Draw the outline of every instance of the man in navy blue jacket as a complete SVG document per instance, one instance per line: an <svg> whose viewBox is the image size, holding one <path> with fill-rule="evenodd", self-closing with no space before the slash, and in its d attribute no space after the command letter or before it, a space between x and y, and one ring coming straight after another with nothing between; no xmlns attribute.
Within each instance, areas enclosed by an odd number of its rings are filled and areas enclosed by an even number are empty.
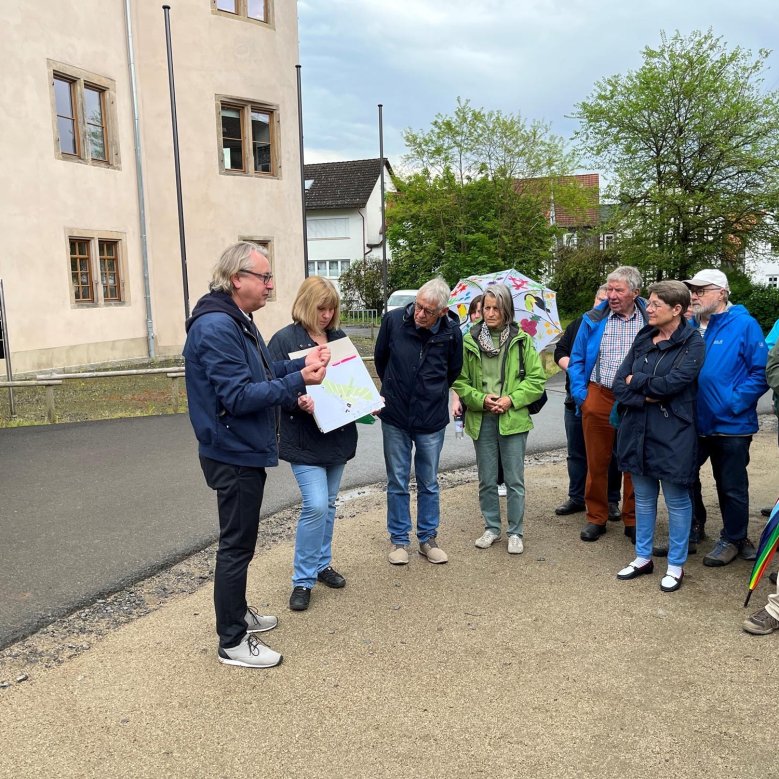
<svg viewBox="0 0 779 779"><path fill-rule="evenodd" d="M448 557L435 541L440 519L439 490L437 478L439 459L449 418L449 389L459 375L463 360L462 336L457 317L448 315L449 287L443 279L436 278L423 285L418 291L415 302L386 314L382 321L374 352L377 373L382 382L381 392L386 404L380 415L388 480L387 495L387 521L392 549L389 556L390 564L401 565L409 563L408 548L411 526L409 486L412 452L415 447L414 462L417 485L417 536L420 554L432 563L447 563Z"/></svg>
<svg viewBox="0 0 779 779"><path fill-rule="evenodd" d="M220 532L214 579L216 627L219 638L218 660L225 664L257 668L276 667L283 658L253 635L270 630L278 624L277 617L258 615L246 602L247 571L255 549L267 467L277 465L277 406L305 392L305 385L322 383L329 358L328 347L320 347L304 359L273 362L251 315L265 305L274 283L266 251L254 243L240 242L227 248L215 266L208 294L199 300L186 324L187 338L183 352L186 362L186 381L190 419L199 443L200 462L207 484L217 492Z"/></svg>
<svg viewBox="0 0 779 779"><path fill-rule="evenodd" d="M719 540L703 561L705 566L719 567L730 563L738 556L748 560L755 559L755 549L747 535L749 517L747 468L752 435L758 430L757 401L768 389L765 374L768 353L761 328L744 306L730 304L728 278L718 269L704 269L685 281L692 295L692 306L704 339L706 350L704 364L698 378L697 415L699 450L698 462L699 468L710 458L723 522ZM700 541L706 519L706 510L701 497L701 487L699 479L694 488L695 506L691 541Z"/></svg>

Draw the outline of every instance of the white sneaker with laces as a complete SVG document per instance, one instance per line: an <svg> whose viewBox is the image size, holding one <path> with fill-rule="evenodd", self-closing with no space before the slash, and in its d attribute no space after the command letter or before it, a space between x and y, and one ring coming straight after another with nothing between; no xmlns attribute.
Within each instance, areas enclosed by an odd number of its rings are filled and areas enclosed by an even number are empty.
<svg viewBox="0 0 779 779"><path fill-rule="evenodd" d="M508 535L508 554L522 554L524 550L524 546L522 537L516 534Z"/></svg>
<svg viewBox="0 0 779 779"><path fill-rule="evenodd" d="M265 616L258 614L252 607L247 607L247 611L245 616L245 620L247 627L247 633L258 633L270 631L278 626L278 618L274 616Z"/></svg>
<svg viewBox="0 0 779 779"><path fill-rule="evenodd" d="M505 483L501 483L503 484L498 484L497 490L499 498L500 497L506 497L507 495L507 488Z"/></svg>
<svg viewBox="0 0 779 779"><path fill-rule="evenodd" d="M247 633L241 643L234 647L228 649L220 647L218 651L218 659L220 663L250 668L270 668L279 665L282 661L282 655L271 649L253 635Z"/></svg>
<svg viewBox="0 0 779 779"><path fill-rule="evenodd" d="M484 549L488 548L496 541L500 538L500 534L488 529L475 541L475 546L478 548Z"/></svg>

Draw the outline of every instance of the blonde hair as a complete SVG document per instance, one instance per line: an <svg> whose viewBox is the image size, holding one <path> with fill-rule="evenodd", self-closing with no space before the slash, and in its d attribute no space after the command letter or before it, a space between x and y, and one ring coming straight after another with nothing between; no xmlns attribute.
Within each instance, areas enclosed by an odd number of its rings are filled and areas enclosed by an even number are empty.
<svg viewBox="0 0 779 779"><path fill-rule="evenodd" d="M252 270L252 263L251 254L256 253L268 258L268 252L263 246L247 241L241 241L226 247L213 269L209 289L213 291L220 291L229 294L233 293L232 277L242 271Z"/></svg>
<svg viewBox="0 0 779 779"><path fill-rule="evenodd" d="M301 325L309 331L315 333L319 333L318 312L319 308L334 308L334 313L327 330L337 329L340 325L340 300L338 292L332 282L320 276L310 276L302 282L292 306L291 316L294 322Z"/></svg>

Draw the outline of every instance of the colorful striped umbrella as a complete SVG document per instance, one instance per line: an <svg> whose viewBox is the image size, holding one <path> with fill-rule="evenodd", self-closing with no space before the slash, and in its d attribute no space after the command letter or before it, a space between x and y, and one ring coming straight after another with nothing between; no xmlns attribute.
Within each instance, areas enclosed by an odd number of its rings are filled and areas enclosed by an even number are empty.
<svg viewBox="0 0 779 779"><path fill-rule="evenodd" d="M743 606L746 607L754 590L759 582L776 551L779 540L779 499L775 504L765 527L761 535L756 558L749 582L749 590Z"/></svg>

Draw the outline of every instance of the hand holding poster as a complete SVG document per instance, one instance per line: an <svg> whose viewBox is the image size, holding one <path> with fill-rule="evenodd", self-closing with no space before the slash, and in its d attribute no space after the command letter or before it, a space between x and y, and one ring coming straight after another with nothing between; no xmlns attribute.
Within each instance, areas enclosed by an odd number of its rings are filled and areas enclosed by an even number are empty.
<svg viewBox="0 0 779 779"><path fill-rule="evenodd" d="M349 338L343 338L327 343L331 353L331 360L327 367L325 378L321 385L308 386L307 391L314 401L314 418L321 432L326 433L343 426L382 408L384 403L356 348ZM312 349L307 349L290 353L290 360L306 356Z"/></svg>

